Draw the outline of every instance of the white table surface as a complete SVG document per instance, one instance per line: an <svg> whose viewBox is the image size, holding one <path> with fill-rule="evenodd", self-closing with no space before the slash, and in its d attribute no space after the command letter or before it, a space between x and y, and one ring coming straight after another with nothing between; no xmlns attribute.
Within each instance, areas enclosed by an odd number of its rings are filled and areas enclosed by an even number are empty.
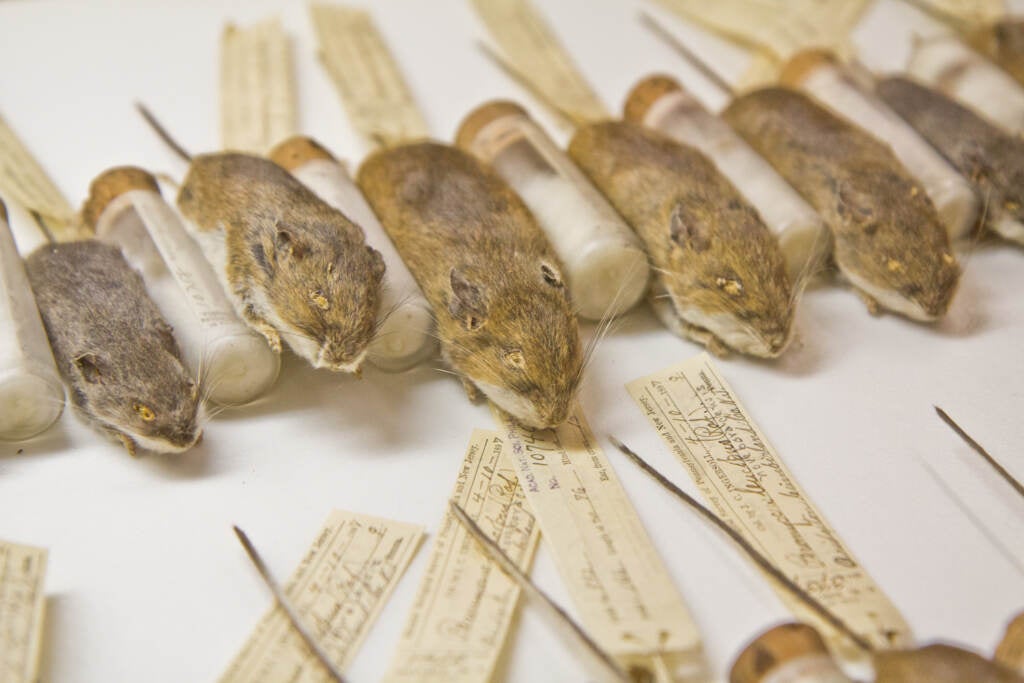
<svg viewBox="0 0 1024 683"><path fill-rule="evenodd" d="M50 548L43 681L79 683L208 681L217 678L271 601L229 529L236 522L248 531L279 578L288 575L332 507L437 526L472 428L493 425L485 408L468 404L456 380L427 366L400 376L367 371L362 382L315 371L288 355L277 387L257 405L223 413L208 425L203 445L182 456L133 459L67 412L54 429L30 444L0 444L0 538ZM1009 617L1024 606L1024 503L934 416L931 406L939 403L1024 478L1021 418L1024 399L1024 249L989 242L967 256L961 290L946 320L931 328L891 316L872 319L852 292L826 285L807 292L798 315L799 341L778 363L726 360L719 366L793 472L850 547L903 612L922 642L943 637L990 653ZM219 145L217 106L218 36L226 19L247 23L277 13L295 38L301 126L346 159L358 161L364 153L313 53L312 31L303 3L268 0L129 2L0 2L0 110L76 205L85 195L89 180L110 165L135 164L180 176L184 170L141 122L131 102L145 100L190 150L209 150ZM742 556L610 449L609 456L703 631L707 655L719 679L746 640L787 615L778 599ZM391 44L436 135L449 141L462 115L487 98L506 95L524 100L543 122L551 121L475 49L484 30L463 0L374 2L376 20ZM645 308L625 317L597 352L580 397L598 434L613 433L646 455L688 489L693 486L626 395L623 383L698 353L698 346L669 335ZM543 10L606 102L618 109L631 83L653 70L670 72L704 95L702 81L633 20L640 3L623 0L559 0ZM509 681L581 680L577 664L529 609L510 645ZM386 668L429 553L429 536L349 671L352 681L376 681ZM877 68L898 66L921 19L906 6L886 1L869 13L857 35L865 61ZM927 461L989 531L1017 553L1012 559L999 552L921 466ZM566 606L569 598L543 545L532 576ZM698 42L724 71L739 74L744 54L706 36Z"/></svg>

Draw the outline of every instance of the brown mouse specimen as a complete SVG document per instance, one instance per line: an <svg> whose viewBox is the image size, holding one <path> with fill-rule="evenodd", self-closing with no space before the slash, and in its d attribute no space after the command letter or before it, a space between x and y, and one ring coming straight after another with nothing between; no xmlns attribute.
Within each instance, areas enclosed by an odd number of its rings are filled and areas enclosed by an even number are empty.
<svg viewBox="0 0 1024 683"><path fill-rule="evenodd" d="M726 347L756 356L777 357L786 347L791 337L795 300L781 247L755 210L702 152L632 122L605 121L579 126L568 148L569 154L641 236L653 264L658 269L655 307L664 321L677 332L700 341L719 354Z"/></svg>
<svg viewBox="0 0 1024 683"><path fill-rule="evenodd" d="M1007 133L942 93L905 77L883 78L876 86L877 94L933 146L973 185L980 196L985 199L987 224L996 232L1009 239L1024 243L1024 141Z"/></svg>
<svg viewBox="0 0 1024 683"><path fill-rule="evenodd" d="M873 313L880 306L916 320L932 321L945 314L955 293L960 272L947 235L931 202L898 162L891 150L862 130L837 117L801 94L784 88L769 87L738 96L721 115L811 203L832 230L835 245L834 258L840 271L865 297Z"/></svg>
<svg viewBox="0 0 1024 683"><path fill-rule="evenodd" d="M366 244L362 229L319 198L280 166L262 157L230 152L190 156L176 144L144 108L139 109L164 141L190 164L176 202L218 273L238 313L252 327L265 336L273 349L280 352L282 336L294 351L315 367L358 373L377 328L377 316L384 265L380 254Z"/></svg>
<svg viewBox="0 0 1024 683"><path fill-rule="evenodd" d="M26 269L59 371L68 385L71 400L83 416L120 441L133 456L137 447L156 452L171 453L183 451L194 445L201 435L199 389L185 367L171 329L146 292L141 276L131 268L117 248L92 240L43 245L26 259Z"/></svg>
<svg viewBox="0 0 1024 683"><path fill-rule="evenodd" d="M526 425L539 428L554 427L566 419L584 367L578 329L557 257L524 203L498 175L467 154L447 145L423 141L378 151L363 161L356 180L433 308L444 358L461 376L472 399L482 394Z"/></svg>

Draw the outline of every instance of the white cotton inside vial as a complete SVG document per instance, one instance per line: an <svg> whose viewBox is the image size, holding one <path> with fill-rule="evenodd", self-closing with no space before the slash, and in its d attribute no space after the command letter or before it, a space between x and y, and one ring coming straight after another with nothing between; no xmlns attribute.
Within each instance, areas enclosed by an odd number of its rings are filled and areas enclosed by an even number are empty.
<svg viewBox="0 0 1024 683"><path fill-rule="evenodd" d="M272 351L264 338L244 324L235 313L211 267L172 209L157 193L147 190L131 190L120 195L107 206L97 222L96 233L101 240L118 246L129 263L142 274L147 291L173 329L187 363L202 377L202 390L212 401L224 405L239 405L251 402L266 392L276 380L280 366L280 356Z"/></svg>
<svg viewBox="0 0 1024 683"><path fill-rule="evenodd" d="M57 420L64 408L65 396L49 344L23 264L7 221L0 218L0 440L18 441L28 439L43 432Z"/></svg>
<svg viewBox="0 0 1024 683"><path fill-rule="evenodd" d="M383 320L368 350L367 358L375 367L388 372L400 372L410 369L435 354L437 346L431 309L418 285L371 208L343 166L337 162L329 159L316 158L305 162L290 171L294 176L327 203L362 228L368 244L382 254L385 265L384 286L382 292L380 309Z"/></svg>
<svg viewBox="0 0 1024 683"><path fill-rule="evenodd" d="M787 269L792 282L797 283L818 269L831 247L830 236L820 216L781 175L725 122L705 109L690 94L683 91L673 91L663 96L651 105L644 117L643 124L677 141L694 147L714 162L719 170L758 212L765 223L777 238L787 263Z"/></svg>
<svg viewBox="0 0 1024 683"><path fill-rule="evenodd" d="M843 69L834 64L823 62L805 76L799 86L842 118L846 119L889 146L908 172L918 181L934 205L951 240L962 239L970 233L976 222L980 208L979 201L970 184L925 140L909 125L876 96L863 90Z"/></svg>
<svg viewBox="0 0 1024 683"><path fill-rule="evenodd" d="M988 224L993 231L1005 239L1016 242L1020 244L1024 244L1024 224L1020 221L1008 214L1001 214L989 221Z"/></svg>
<svg viewBox="0 0 1024 683"><path fill-rule="evenodd" d="M533 122L520 114L497 119L484 128L478 139L495 134L494 127L519 126L517 139L501 148L490 159L491 166L516 190L535 217L567 271L565 275L577 313L583 318L599 320L621 314L637 304L647 290L650 272L647 256L635 234L615 210L571 161Z"/></svg>
<svg viewBox="0 0 1024 683"><path fill-rule="evenodd" d="M907 67L909 74L951 96L983 117L1015 135L1024 134L1024 88L1008 74L983 56L971 49L954 36L948 35L917 41Z"/></svg>

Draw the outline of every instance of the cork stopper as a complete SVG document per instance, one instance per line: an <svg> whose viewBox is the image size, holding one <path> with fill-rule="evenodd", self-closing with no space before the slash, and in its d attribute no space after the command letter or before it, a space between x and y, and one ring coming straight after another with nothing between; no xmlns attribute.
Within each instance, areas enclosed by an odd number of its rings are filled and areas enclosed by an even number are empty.
<svg viewBox="0 0 1024 683"><path fill-rule="evenodd" d="M644 78L637 83L629 93L624 105L624 120L635 123L642 124L648 111L659 99L670 93L682 91L680 84L674 79L669 76L659 74L655 74Z"/></svg>
<svg viewBox="0 0 1024 683"><path fill-rule="evenodd" d="M8 214L6 206L2 199L0 199L0 220L2 220L7 223L9 219Z"/></svg>
<svg viewBox="0 0 1024 683"><path fill-rule="evenodd" d="M291 171L303 165L308 161L320 159L336 162L336 158L322 146L311 138L304 136L293 136L275 146L269 153L269 159L286 170Z"/></svg>
<svg viewBox="0 0 1024 683"><path fill-rule="evenodd" d="M117 167L105 171L94 179L91 184L88 198L83 205L81 213L83 223L87 227L94 230L104 211L111 202L119 196L131 190L148 190L159 194L160 190L154 177L145 170L135 167Z"/></svg>
<svg viewBox="0 0 1024 683"><path fill-rule="evenodd" d="M811 73L822 66L839 64L838 58L830 51L823 49L809 49L800 52L793 56L783 67L778 81L783 85L797 89Z"/></svg>
<svg viewBox="0 0 1024 683"><path fill-rule="evenodd" d="M802 623L787 623L773 628L763 633L753 641L737 656L730 673L729 683L761 683L780 667L795 660L809 656L828 655L828 650L822 638L814 628Z"/></svg>
<svg viewBox="0 0 1024 683"><path fill-rule="evenodd" d="M464 150L469 150L477 136L488 124L503 117L512 115L523 116L528 116L527 112L520 106L510 101L502 100L495 100L484 103L470 112L463 120L459 127L455 140L456 146Z"/></svg>

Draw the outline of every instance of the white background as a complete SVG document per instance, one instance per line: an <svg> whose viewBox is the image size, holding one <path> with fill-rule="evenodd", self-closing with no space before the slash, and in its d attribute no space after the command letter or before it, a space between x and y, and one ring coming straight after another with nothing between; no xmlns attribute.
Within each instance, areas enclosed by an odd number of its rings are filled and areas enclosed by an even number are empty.
<svg viewBox="0 0 1024 683"><path fill-rule="evenodd" d="M208 681L218 676L269 604L269 597L230 531L233 522L246 528L279 578L286 578L332 507L437 525L472 428L493 425L485 408L468 404L456 380L427 366L404 375L385 375L370 369L362 382L315 371L288 355L277 387L259 404L222 414L208 426L204 444L183 456L133 459L67 413L55 428L32 444L0 444L0 538L50 548L43 680L80 683ZM1024 250L989 242L967 257L961 291L945 322L928 327L890 316L871 318L851 291L821 285L805 295L798 319L800 339L781 361L766 363L737 358L719 363L724 374L820 509L906 616L921 641L946 638L990 653L1008 619L1024 605L1024 504L934 416L931 406L939 403L1024 478L1020 423L1024 374ZM311 25L302 2L110 2L3 2L0 10L0 110L76 205L84 198L90 179L112 165L135 164L180 177L185 169L154 137L131 107L136 98L147 102L191 151L217 147L218 36L226 19L249 23L277 12L294 36L302 129L354 163L365 154L314 56ZM726 541L708 529L614 452L608 454L704 632L707 655L719 678L745 640L787 615L770 589ZM449 140L462 116L487 98L511 95L538 109L475 49L484 29L462 0L377 2L373 10L437 136ZM671 336L642 308L623 320L599 349L580 396L597 433L614 433L690 489L690 482L630 401L622 385L699 352L695 345ZM561 0L543 11L605 101L616 110L636 79L658 69L675 75L702 95L710 93L698 76L634 22L640 2ZM528 609L511 645L509 681L581 680L575 662ZM349 672L353 681L376 681L386 668L430 548L425 544ZM927 26L911 8L886 1L869 13L857 35L865 61L875 67L897 67L907 52L912 25ZM992 534L1016 550L1016 559L1000 553L921 466L927 462ZM713 39L695 41L724 72L739 75L745 55ZM568 598L543 547L533 576L565 605Z"/></svg>

